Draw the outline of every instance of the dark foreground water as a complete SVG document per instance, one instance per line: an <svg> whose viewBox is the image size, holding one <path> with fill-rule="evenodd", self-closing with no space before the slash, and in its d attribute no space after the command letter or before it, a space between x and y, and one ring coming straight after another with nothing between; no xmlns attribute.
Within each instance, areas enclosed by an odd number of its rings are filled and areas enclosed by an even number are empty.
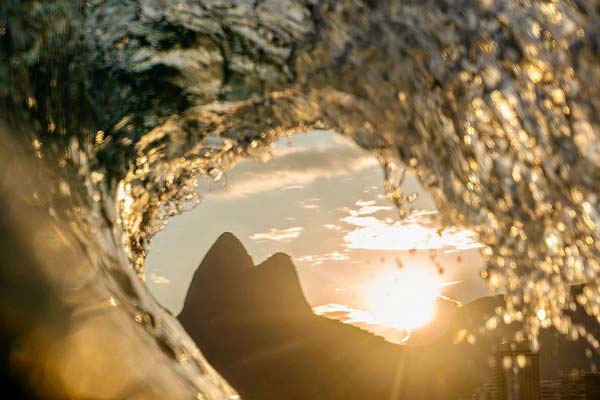
<svg viewBox="0 0 600 400"><path fill-rule="evenodd" d="M562 312L578 302L593 316L599 317L600 189L600 2L594 0L291 1L157 0L25 1L1 0L0 5L0 222L3 287L1 295L4 354L37 390L77 398L236 398L234 392L217 376L175 320L156 303L143 284L143 263L150 239L168 218L196 204L195 177L205 173L217 179L243 157L268 158L267 147L278 137L322 126L349 136L379 159L386 173L386 190L403 217L403 206L412 196L399 190L406 168L415 172L436 203L444 223L469 227L479 234L488 266L482 277L493 288L507 292L507 308L498 312L505 321L522 320L535 347L538 329L552 325L565 334L582 338L597 352L599 340L573 324ZM575 299L570 294L569 285L586 281L589 287Z"/></svg>

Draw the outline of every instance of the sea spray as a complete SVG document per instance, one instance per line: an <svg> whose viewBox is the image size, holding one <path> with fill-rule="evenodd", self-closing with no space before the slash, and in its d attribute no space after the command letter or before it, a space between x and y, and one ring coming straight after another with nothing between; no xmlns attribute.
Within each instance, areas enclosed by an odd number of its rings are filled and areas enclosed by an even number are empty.
<svg viewBox="0 0 600 400"><path fill-rule="evenodd" d="M81 271L93 285L103 287L102 301L118 300L117 314L138 324L143 335L128 335L132 343L154 338L173 364L165 366L209 398L235 396L207 366L176 323L151 298L135 276L143 280L143 263L150 239L167 219L195 201L198 174L217 176L243 157L260 156L279 137L318 127L330 128L350 137L377 157L386 169L388 197L401 209L409 196L399 191L402 175L389 171L409 167L432 196L445 223L464 226L478 232L488 267L481 274L492 289L506 292L507 310L498 310L503 321L521 320L535 347L538 330L549 325L570 336L584 337L597 352L599 340L571 323L565 311L581 303L590 315L599 317L600 225L598 187L600 181L599 112L600 69L599 3L593 0L552 1L460 0L387 2L203 1L126 0L77 2L55 0L47 2L8 2L0 6L0 93L4 106L0 114L6 141L21 149L30 171L50 168L49 176L24 189L5 178L2 190L8 193L48 194L42 206L62 222L53 235L68 236L70 245L81 249L66 264L85 256ZM586 281L586 289L574 299L568 287ZM64 318L72 324L81 319L76 313ZM59 292L63 306L69 293Z"/></svg>

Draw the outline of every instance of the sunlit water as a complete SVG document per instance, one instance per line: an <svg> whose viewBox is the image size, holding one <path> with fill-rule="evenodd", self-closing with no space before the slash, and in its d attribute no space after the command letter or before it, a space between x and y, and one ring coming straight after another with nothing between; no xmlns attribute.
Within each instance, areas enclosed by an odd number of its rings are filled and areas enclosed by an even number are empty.
<svg viewBox="0 0 600 400"><path fill-rule="evenodd" d="M482 275L491 288L507 292L507 309L500 315L505 321L522 320L533 343L540 328L552 325L565 334L581 336L597 349L598 340L572 324L562 312L578 301L592 315L599 316L600 182L600 36L599 1L440 0L395 2L227 1L98 0L82 2L56 0L41 2L4 1L0 6L0 79L2 150L0 159L3 213L2 238L11 237L5 274L46 305L29 309L21 302L2 316L15 324L14 333L26 337L17 357L26 372L45 370L49 379L38 387L82 398L101 392L102 397L232 398L236 396L203 359L176 321L156 304L140 280L148 243L169 217L196 204L195 176L206 173L216 179L243 157L268 158L268 147L277 137L323 126L348 136L377 156L386 172L389 199L398 206L401 217L412 196L399 190L406 168L416 173L440 210L441 224L465 226L478 234L488 266ZM588 281L587 289L576 300L569 294L569 284ZM99 376L113 374L118 384L102 387Z"/></svg>

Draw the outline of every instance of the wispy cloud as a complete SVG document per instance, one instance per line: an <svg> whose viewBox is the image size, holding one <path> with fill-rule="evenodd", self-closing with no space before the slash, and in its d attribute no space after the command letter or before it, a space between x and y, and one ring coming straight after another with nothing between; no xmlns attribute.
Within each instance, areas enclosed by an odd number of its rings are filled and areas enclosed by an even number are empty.
<svg viewBox="0 0 600 400"><path fill-rule="evenodd" d="M304 228L299 226L285 229L281 229L271 228L268 232L260 233L256 233L250 236L250 239L255 240L268 240L280 242L287 242L298 237Z"/></svg>
<svg viewBox="0 0 600 400"><path fill-rule="evenodd" d="M369 331L375 334L382 336L387 340L394 343L405 343L410 337L410 333L408 330L391 327L387 325L378 319L372 314L366 311L355 309L343 304L330 303L325 305L314 307L313 312L318 315L337 320L343 323L355 326Z"/></svg>
<svg viewBox="0 0 600 400"><path fill-rule="evenodd" d="M170 283L170 280L167 278L154 273L151 273L150 276L150 281L155 284L166 284Z"/></svg>
<svg viewBox="0 0 600 400"><path fill-rule="evenodd" d="M300 261L308 262L314 265L320 265L327 261L340 261L349 260L349 256L345 253L337 251L332 252L318 255L308 255L296 258L299 262Z"/></svg>
<svg viewBox="0 0 600 400"><path fill-rule="evenodd" d="M381 205L377 205L376 201L372 200L368 201L360 200L354 204L360 208L355 210L351 209L347 209L347 210L351 216L360 216L371 215L381 211L387 211L392 210L392 207L388 205L384 206Z"/></svg>
<svg viewBox="0 0 600 400"><path fill-rule="evenodd" d="M278 149L268 164L252 161L244 161L229 172L226 179L227 185L211 184L211 193L203 193L208 197L233 199L276 190L297 190L302 189L318 180L351 175L355 172L369 168L378 168L378 163L374 157L359 149L348 146L343 147L311 148L292 148Z"/></svg>
<svg viewBox="0 0 600 400"><path fill-rule="evenodd" d="M379 190L378 186L372 186L368 188L367 188L362 191L364 193L368 193Z"/></svg>
<svg viewBox="0 0 600 400"><path fill-rule="evenodd" d="M395 221L389 218L381 219L371 216L362 216L359 212L355 211L340 220L355 227L343 237L347 249L394 250L427 250L431 249L464 250L482 247L473 231L452 227L441 229L434 219L436 211L418 211L399 221Z"/></svg>
<svg viewBox="0 0 600 400"><path fill-rule="evenodd" d="M322 226L326 229L336 231L340 231L344 229L340 226L335 224L325 224Z"/></svg>
<svg viewBox="0 0 600 400"><path fill-rule="evenodd" d="M290 186L283 187L281 190L283 191L290 190L294 190L303 189L304 187L304 185L288 185Z"/></svg>
<svg viewBox="0 0 600 400"><path fill-rule="evenodd" d="M308 199L300 201L298 203L301 208L307 209L311 209L315 210L320 208L319 204L317 203L321 200L318 198L310 198L312 199Z"/></svg>
<svg viewBox="0 0 600 400"><path fill-rule="evenodd" d="M371 316L367 312L359 310L354 309L346 305L334 303L330 303L328 304L314 307L313 312L318 315L322 315L341 320L341 321L346 323L359 322L372 322Z"/></svg>

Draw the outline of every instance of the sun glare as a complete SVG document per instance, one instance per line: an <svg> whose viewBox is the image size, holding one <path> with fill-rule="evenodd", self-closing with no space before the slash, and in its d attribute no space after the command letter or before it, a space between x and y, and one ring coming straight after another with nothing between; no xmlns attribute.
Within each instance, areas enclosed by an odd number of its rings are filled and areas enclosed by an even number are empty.
<svg viewBox="0 0 600 400"><path fill-rule="evenodd" d="M365 292L366 307L371 315L380 323L394 328L410 330L423 326L430 322L434 316L436 304L440 289L444 284L436 272L428 268L415 266L407 267L401 270L391 268L379 274L371 281L367 285Z"/></svg>

